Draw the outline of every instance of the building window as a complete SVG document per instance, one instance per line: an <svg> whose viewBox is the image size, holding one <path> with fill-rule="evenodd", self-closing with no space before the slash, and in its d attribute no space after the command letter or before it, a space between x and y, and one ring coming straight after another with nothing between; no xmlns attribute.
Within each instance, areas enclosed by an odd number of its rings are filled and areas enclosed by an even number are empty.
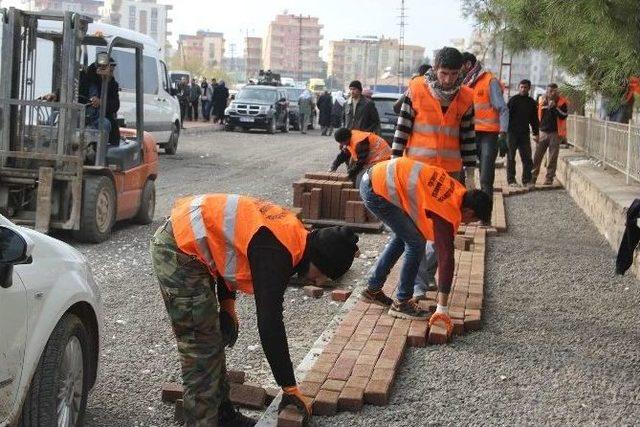
<svg viewBox="0 0 640 427"><path fill-rule="evenodd" d="M152 38L157 39L158 35L158 9L156 8L152 8L151 10L150 27L150 35Z"/></svg>
<svg viewBox="0 0 640 427"><path fill-rule="evenodd" d="M135 25L136 21L136 7L134 6L129 6L129 29L134 30L136 29Z"/></svg>
<svg viewBox="0 0 640 427"><path fill-rule="evenodd" d="M142 9L139 13L139 29L138 31L144 34L148 34L147 21L147 11Z"/></svg>

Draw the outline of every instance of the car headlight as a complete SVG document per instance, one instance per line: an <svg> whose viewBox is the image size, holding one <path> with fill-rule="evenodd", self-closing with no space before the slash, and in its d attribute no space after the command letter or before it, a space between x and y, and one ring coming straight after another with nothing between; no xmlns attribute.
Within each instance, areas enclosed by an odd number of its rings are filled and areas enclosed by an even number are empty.
<svg viewBox="0 0 640 427"><path fill-rule="evenodd" d="M268 106L260 106L259 111L261 113L267 113L269 111L270 107Z"/></svg>

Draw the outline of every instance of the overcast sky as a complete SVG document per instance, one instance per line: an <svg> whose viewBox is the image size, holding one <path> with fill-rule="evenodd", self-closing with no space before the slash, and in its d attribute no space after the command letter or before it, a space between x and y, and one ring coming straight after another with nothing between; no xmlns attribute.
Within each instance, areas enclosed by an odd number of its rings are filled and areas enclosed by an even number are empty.
<svg viewBox="0 0 640 427"><path fill-rule="evenodd" d="M324 27L322 31L323 58L327 59L329 41L358 36L371 35L398 38L399 31L400 0L197 0L158 0L159 3L172 4L173 8L169 16L173 20L168 29L173 33L170 39L175 47L175 41L180 33L193 34L199 29L223 32L227 41L226 55L231 56L231 43L235 43L235 56L241 56L244 45L243 39L247 32L253 36L264 37L269 23L277 14L285 12L318 17ZM473 24L462 17L459 0L406 0L407 16L406 22L405 43L425 46L427 55L431 58L433 50L448 44L451 38L469 37ZM21 6L20 0L2 0L2 6Z"/></svg>

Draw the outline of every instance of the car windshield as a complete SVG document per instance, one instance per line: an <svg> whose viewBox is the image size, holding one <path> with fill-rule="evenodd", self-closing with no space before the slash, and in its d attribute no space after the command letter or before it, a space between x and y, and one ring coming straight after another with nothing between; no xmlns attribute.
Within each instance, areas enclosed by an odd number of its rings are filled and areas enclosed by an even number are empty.
<svg viewBox="0 0 640 427"><path fill-rule="evenodd" d="M302 93L305 89L303 88L287 88L286 91L288 99L297 101Z"/></svg>
<svg viewBox="0 0 640 427"><path fill-rule="evenodd" d="M393 106L396 101L391 99L374 99L375 105L379 114L381 118L385 116L389 117L393 116L395 117L396 115L393 110Z"/></svg>
<svg viewBox="0 0 640 427"><path fill-rule="evenodd" d="M171 76L171 81L175 83L180 82L183 77L187 79L189 79L189 75L188 74L176 73L172 73Z"/></svg>
<svg viewBox="0 0 640 427"><path fill-rule="evenodd" d="M276 101L277 94L275 90L262 89L254 88L243 88L236 96L236 101L249 100L256 100L261 101L272 102Z"/></svg>

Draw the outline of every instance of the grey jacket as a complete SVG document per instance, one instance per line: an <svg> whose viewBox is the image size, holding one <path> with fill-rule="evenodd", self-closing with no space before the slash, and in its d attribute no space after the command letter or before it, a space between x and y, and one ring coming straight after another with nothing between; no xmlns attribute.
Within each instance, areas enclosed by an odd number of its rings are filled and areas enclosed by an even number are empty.
<svg viewBox="0 0 640 427"><path fill-rule="evenodd" d="M380 122L379 115L374 102L365 97L361 97L355 107L355 113L354 110L354 105L351 98L344 104L344 126L349 129L353 129L380 134Z"/></svg>

